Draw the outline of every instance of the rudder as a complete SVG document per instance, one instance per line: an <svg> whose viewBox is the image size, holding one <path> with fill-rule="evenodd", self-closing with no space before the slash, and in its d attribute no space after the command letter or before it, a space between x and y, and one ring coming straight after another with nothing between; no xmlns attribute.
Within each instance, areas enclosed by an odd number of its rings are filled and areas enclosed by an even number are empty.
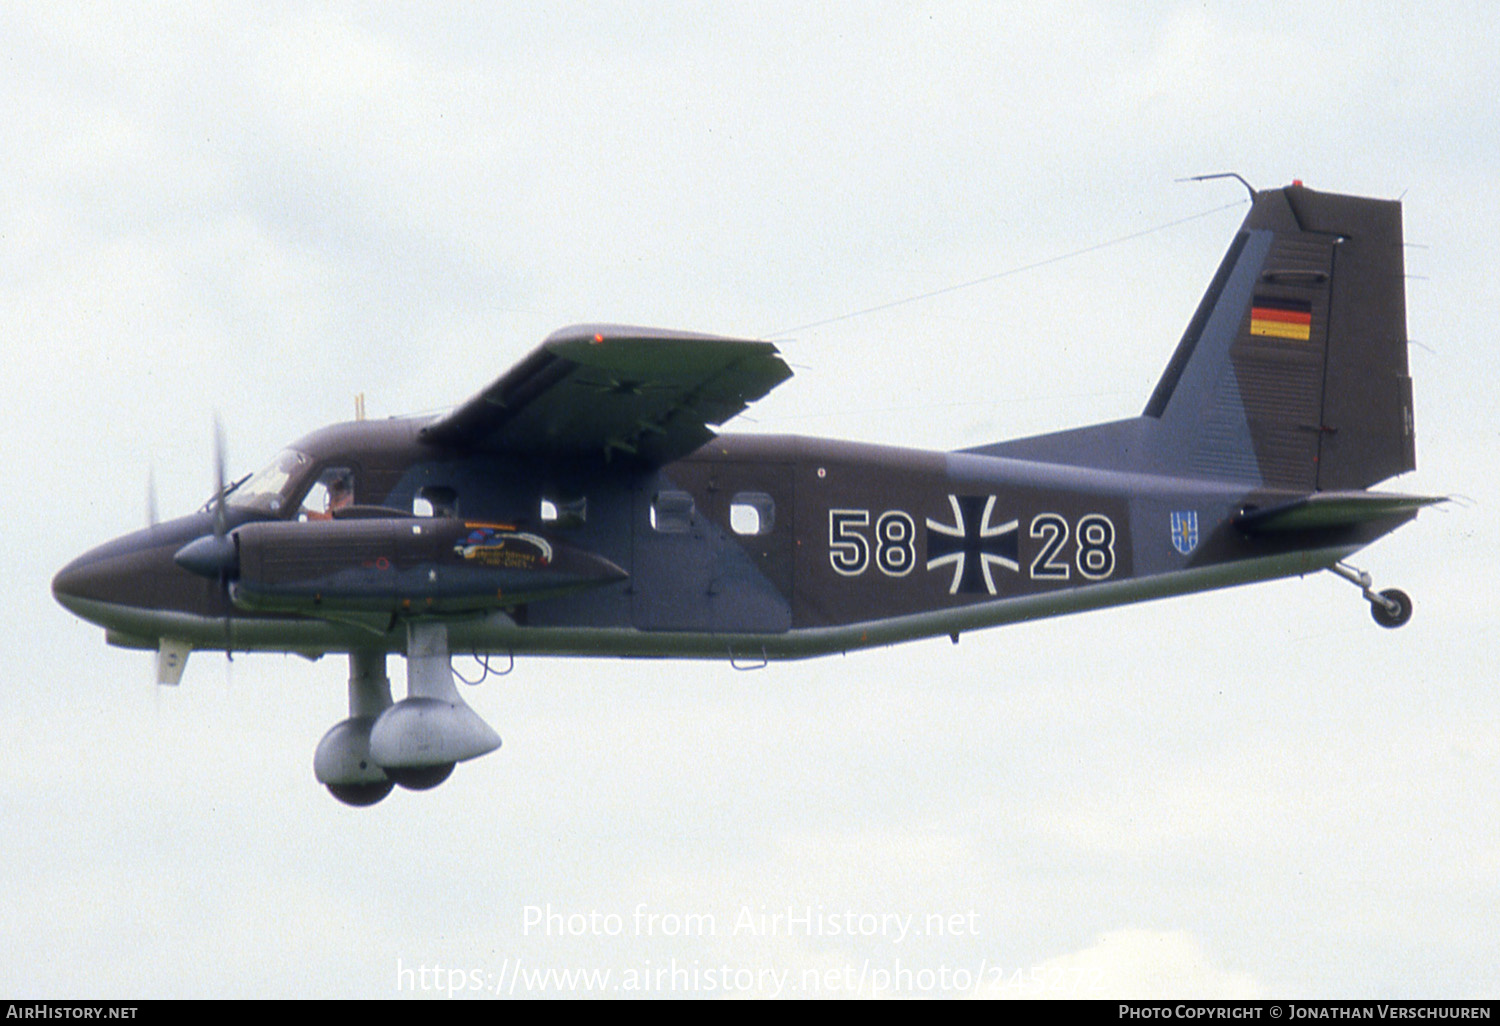
<svg viewBox="0 0 1500 1026"><path fill-rule="evenodd" d="M1361 489L1416 467L1411 379L1409 375L1402 218L1400 203L1322 194L1296 188L1289 197L1306 231L1339 234L1331 291L1320 454L1317 487L1321 490Z"/></svg>
<svg viewBox="0 0 1500 1026"><path fill-rule="evenodd" d="M1159 456L1193 475L1261 482L1264 486L1306 491L1359 489L1414 468L1414 437L1406 336L1401 215L1399 202L1320 193L1297 184L1259 194L1143 414L1160 422Z"/></svg>

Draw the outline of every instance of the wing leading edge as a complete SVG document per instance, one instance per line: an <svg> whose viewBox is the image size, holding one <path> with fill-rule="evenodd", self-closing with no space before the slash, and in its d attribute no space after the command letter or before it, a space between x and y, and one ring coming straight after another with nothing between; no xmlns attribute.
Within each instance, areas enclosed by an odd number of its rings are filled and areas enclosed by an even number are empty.
<svg viewBox="0 0 1500 1026"><path fill-rule="evenodd" d="M771 343L692 333L613 325L577 325L555 332L522 361L472 398L421 430L422 440L445 446L566 456L624 457L659 466L692 452L715 436L711 428L733 417L793 374Z"/></svg>

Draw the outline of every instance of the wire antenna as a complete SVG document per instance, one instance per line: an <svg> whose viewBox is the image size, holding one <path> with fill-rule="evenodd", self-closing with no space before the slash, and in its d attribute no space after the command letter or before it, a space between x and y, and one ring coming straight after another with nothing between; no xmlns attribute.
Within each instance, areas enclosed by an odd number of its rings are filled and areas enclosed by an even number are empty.
<svg viewBox="0 0 1500 1026"><path fill-rule="evenodd" d="M797 332L841 322L874 313L933 298L1023 273L1130 241L1213 215L1231 208L1243 205L1243 201L1236 201L1195 214L1089 246L972 280L851 312L835 317L786 328L760 336L761 340L770 340Z"/></svg>

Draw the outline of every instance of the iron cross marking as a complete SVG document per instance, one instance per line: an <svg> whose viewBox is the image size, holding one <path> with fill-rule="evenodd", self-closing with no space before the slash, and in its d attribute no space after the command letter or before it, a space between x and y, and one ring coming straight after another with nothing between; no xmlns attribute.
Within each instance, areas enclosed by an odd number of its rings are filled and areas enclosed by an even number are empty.
<svg viewBox="0 0 1500 1026"><path fill-rule="evenodd" d="M957 496L949 494L949 499L955 522L946 524L927 517L927 570L953 566L950 594L987 592L990 596L997 594L991 567L998 565L1018 573L1018 520L1013 520L996 526L991 523L996 496Z"/></svg>

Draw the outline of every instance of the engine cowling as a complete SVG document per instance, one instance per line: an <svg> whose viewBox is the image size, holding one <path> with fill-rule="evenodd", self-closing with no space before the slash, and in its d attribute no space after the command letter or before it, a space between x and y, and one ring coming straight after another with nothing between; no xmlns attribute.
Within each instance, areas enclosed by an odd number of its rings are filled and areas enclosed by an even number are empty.
<svg viewBox="0 0 1500 1026"><path fill-rule="evenodd" d="M324 612L403 615L473 612L499 609L624 580L629 574L611 561L570 544L505 525L441 518L387 518L296 522L261 522L243 525L232 534L238 549L237 571L230 590L235 604L247 610L318 615Z"/></svg>

